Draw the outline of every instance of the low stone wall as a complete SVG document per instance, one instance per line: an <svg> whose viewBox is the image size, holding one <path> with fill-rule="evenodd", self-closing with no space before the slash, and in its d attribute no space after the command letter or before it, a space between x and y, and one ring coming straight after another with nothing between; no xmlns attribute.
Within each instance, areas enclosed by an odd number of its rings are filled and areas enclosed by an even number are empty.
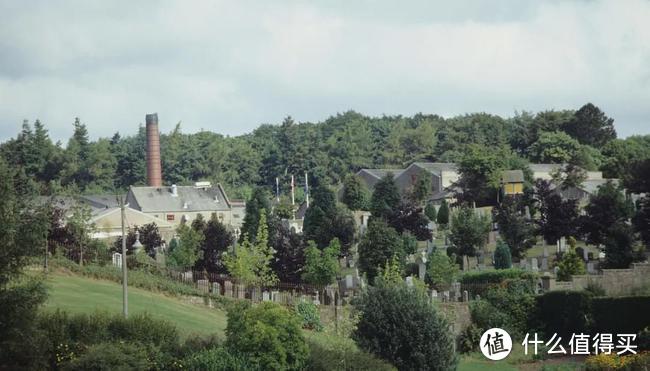
<svg viewBox="0 0 650 371"><path fill-rule="evenodd" d="M650 263L633 263L630 269L604 269L598 274L573 276L571 281L566 282L556 281L556 279L551 277L543 277L544 284L544 288L551 291L558 290L582 290L588 287L590 284L599 286L603 288L608 296L623 296L632 294L636 290L650 286Z"/></svg>
<svg viewBox="0 0 650 371"><path fill-rule="evenodd" d="M471 317L469 305L469 302L446 302L438 304L441 311L450 323L451 325L451 331L455 336L459 336L463 330L465 330L471 323Z"/></svg>

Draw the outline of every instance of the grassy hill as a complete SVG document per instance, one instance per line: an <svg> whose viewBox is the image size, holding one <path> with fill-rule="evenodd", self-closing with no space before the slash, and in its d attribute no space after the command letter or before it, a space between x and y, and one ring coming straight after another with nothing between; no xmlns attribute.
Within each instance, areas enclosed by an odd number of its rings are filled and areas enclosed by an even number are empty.
<svg viewBox="0 0 650 371"><path fill-rule="evenodd" d="M44 310L53 310L57 308L73 313L90 313L97 310L120 314L122 310L122 286L114 282L92 279L85 277L53 272L48 275L47 281L49 297ZM185 336L192 333L205 334L223 334L227 323L225 311L187 303L175 298L129 286L128 297L130 314L146 312L157 318L163 319L174 323Z"/></svg>

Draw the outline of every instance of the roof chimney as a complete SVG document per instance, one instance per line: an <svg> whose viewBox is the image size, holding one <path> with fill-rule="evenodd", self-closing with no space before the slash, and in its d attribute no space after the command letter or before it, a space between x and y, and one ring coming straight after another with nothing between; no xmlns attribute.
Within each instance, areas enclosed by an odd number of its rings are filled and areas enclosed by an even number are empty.
<svg viewBox="0 0 650 371"><path fill-rule="evenodd" d="M146 156L147 174L146 174L148 186L157 187L162 187L161 155L160 154L160 139L158 125L158 117L156 113L146 115Z"/></svg>

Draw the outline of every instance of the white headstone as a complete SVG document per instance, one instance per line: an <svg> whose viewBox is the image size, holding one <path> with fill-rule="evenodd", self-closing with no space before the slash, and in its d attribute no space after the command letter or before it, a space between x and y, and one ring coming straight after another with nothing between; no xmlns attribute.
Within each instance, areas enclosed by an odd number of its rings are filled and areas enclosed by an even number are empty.
<svg viewBox="0 0 650 371"><path fill-rule="evenodd" d="M122 254L118 253L114 253L112 256L112 261L113 265L119 268L122 268Z"/></svg>
<svg viewBox="0 0 650 371"><path fill-rule="evenodd" d="M353 276L349 274L345 276L345 287L348 291L349 290L354 288L354 285Z"/></svg>
<svg viewBox="0 0 650 371"><path fill-rule="evenodd" d="M413 281L413 277L411 276L409 276L405 278L406 285L409 287L412 287L414 285Z"/></svg>
<svg viewBox="0 0 650 371"><path fill-rule="evenodd" d="M539 268L537 258L532 258L531 261L531 267L534 272L539 271Z"/></svg>
<svg viewBox="0 0 650 371"><path fill-rule="evenodd" d="M547 257L543 257L541 261L541 270L544 271L548 271L548 259Z"/></svg>

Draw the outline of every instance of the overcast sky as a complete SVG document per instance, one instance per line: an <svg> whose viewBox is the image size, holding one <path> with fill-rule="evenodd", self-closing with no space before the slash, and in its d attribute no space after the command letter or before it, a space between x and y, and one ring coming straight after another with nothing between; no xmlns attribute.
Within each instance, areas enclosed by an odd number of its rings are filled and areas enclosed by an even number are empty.
<svg viewBox="0 0 650 371"><path fill-rule="evenodd" d="M231 135L248 132L262 123L278 123L289 114L299 121L318 121L349 108L368 115L430 113L446 116L483 111L510 117L515 111L577 108L590 100L614 119L619 136L650 133L650 1L450 1L432 6L433 1L176 1L26 1L0 0L0 141L16 136L23 119L39 119L47 125L54 139L68 140L76 115L87 124L92 137L110 136L116 131L132 135L147 113L158 112L162 131L169 132L179 120L185 133L204 129Z"/></svg>

